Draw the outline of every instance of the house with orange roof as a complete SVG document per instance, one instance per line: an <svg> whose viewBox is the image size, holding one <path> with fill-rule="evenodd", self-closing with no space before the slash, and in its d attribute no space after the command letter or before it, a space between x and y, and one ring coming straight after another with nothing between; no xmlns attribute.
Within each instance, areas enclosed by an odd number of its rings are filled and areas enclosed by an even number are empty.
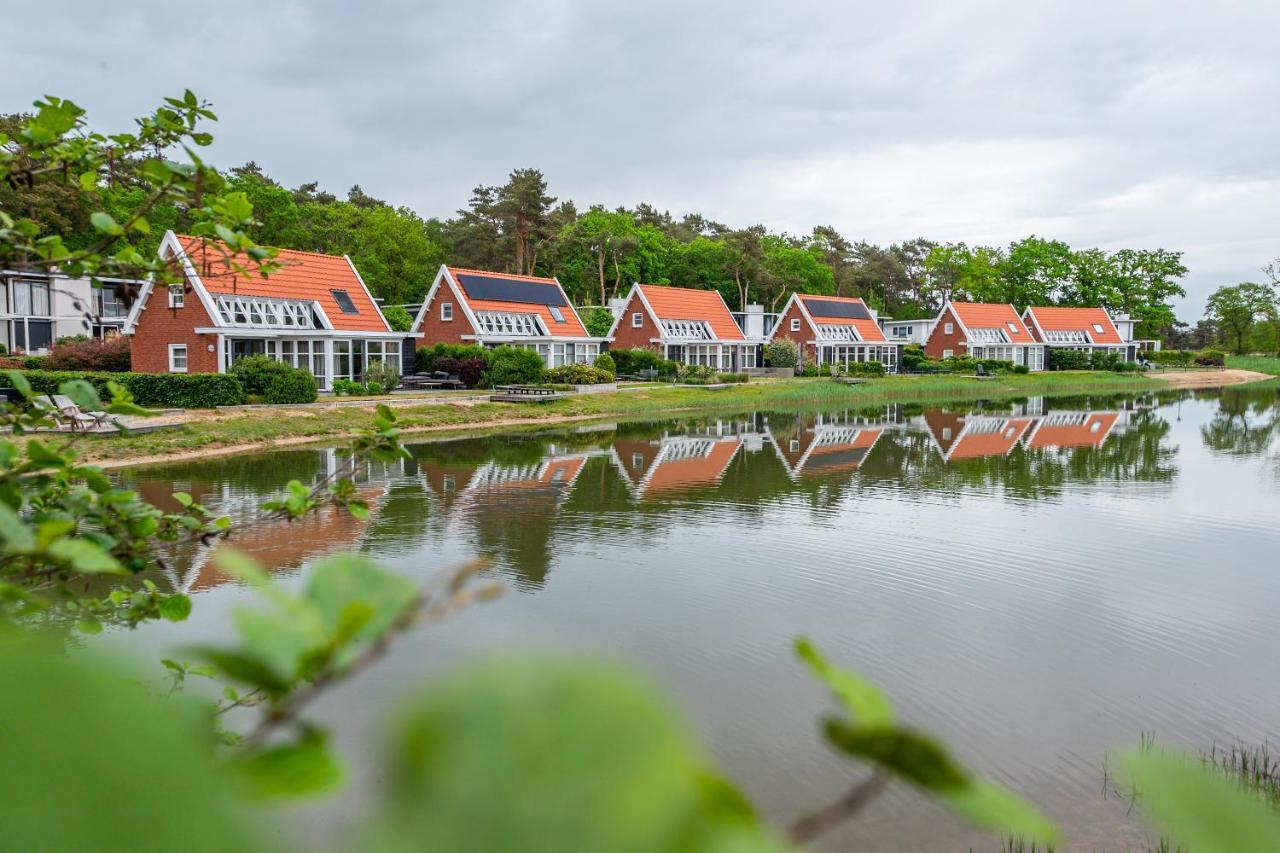
<svg viewBox="0 0 1280 853"><path fill-rule="evenodd" d="M901 343L888 340L874 313L861 299L793 293L771 332L770 341L782 338L792 340L799 347L802 364L847 366L853 363L877 361L883 363L888 372L897 372Z"/></svg>
<svg viewBox="0 0 1280 853"><path fill-rule="evenodd" d="M924 411L923 417L928 433L945 461L1008 455L1035 426L1037 419L1022 417L1004 417L937 409Z"/></svg>
<svg viewBox="0 0 1280 853"><path fill-rule="evenodd" d="M798 479L803 476L818 476L857 471L885 431L883 427L870 425L847 417L819 414L796 419L793 429L785 433L770 433L777 454L792 479Z"/></svg>
<svg viewBox="0 0 1280 853"><path fill-rule="evenodd" d="M1136 357L1136 344L1126 338L1107 310L1101 307L1033 306L1026 309L1023 318L1032 336L1052 349L1062 349L1089 352L1099 351L1113 353L1125 361L1133 361ZM1126 327L1131 329L1131 322L1125 317Z"/></svg>
<svg viewBox="0 0 1280 853"><path fill-rule="evenodd" d="M741 435L668 435L660 439L619 439L613 443L614 461L622 473L624 481L632 490L637 499L677 493L693 488L717 485L745 442Z"/></svg>
<svg viewBox="0 0 1280 853"><path fill-rule="evenodd" d="M549 369L575 363L592 364L608 338L590 335L557 279L489 272L442 265L414 321L412 332L422 334L422 344L474 344L486 347L512 346L535 350Z"/></svg>
<svg viewBox="0 0 1280 853"><path fill-rule="evenodd" d="M981 359L993 359L1026 366L1031 372L1045 369L1045 344L1034 338L1012 304L957 302L948 300L944 305L924 345L925 355L934 358L968 356Z"/></svg>
<svg viewBox="0 0 1280 853"><path fill-rule="evenodd" d="M167 286L151 281L144 284L128 315L123 331L130 336L134 371L157 373L224 373L240 358L256 353L312 371L322 389L330 388L335 378L361 380L369 363L386 362L400 370L406 348L406 334L392 331L349 257L279 249L280 269L268 277L246 274L255 263L207 240L166 232L158 252L181 272L183 283Z"/></svg>
<svg viewBox="0 0 1280 853"><path fill-rule="evenodd" d="M689 365L700 365L727 372L736 372L757 366L759 348L764 341L762 337L751 337L744 332L718 291L635 283L631 289L610 331L611 346L618 349L648 349L666 359Z"/></svg>

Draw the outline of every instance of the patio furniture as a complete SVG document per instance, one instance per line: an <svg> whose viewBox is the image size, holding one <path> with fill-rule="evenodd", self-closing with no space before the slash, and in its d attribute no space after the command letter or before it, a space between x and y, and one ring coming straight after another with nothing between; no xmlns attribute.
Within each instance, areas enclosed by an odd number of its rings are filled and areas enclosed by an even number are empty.
<svg viewBox="0 0 1280 853"><path fill-rule="evenodd" d="M65 395L44 395L36 398L37 402L45 409L59 427L75 431L83 431L100 428L109 418L108 413L100 411L83 411L75 402Z"/></svg>
<svg viewBox="0 0 1280 853"><path fill-rule="evenodd" d="M490 396L490 402L547 402L564 398L565 394L558 392L553 388L533 385L505 385L494 387L495 394Z"/></svg>

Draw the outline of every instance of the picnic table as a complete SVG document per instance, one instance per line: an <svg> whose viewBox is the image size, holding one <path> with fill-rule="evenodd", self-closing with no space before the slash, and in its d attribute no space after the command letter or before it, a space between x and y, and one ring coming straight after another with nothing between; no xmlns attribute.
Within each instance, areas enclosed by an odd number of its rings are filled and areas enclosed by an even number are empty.
<svg viewBox="0 0 1280 853"><path fill-rule="evenodd" d="M460 389L465 388L465 383L457 376L438 372L431 374L420 373L403 376L401 380L401 386L406 389L413 390L448 389Z"/></svg>
<svg viewBox="0 0 1280 853"><path fill-rule="evenodd" d="M495 394L490 396L490 402L546 402L561 399L566 395L550 387L534 385L502 385L494 387Z"/></svg>

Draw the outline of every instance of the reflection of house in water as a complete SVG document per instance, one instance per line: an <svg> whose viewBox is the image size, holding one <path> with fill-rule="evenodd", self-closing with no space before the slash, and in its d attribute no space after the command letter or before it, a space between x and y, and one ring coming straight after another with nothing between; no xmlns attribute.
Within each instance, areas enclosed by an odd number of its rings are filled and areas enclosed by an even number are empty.
<svg viewBox="0 0 1280 853"><path fill-rule="evenodd" d="M1008 455L1020 442L1028 450L1059 449L1101 446L1119 423L1122 413L1113 411L1099 412L1052 412L1035 417L1007 417L988 414L929 410L922 414L926 429L943 458L949 461L966 458L977 458Z"/></svg>
<svg viewBox="0 0 1280 853"><path fill-rule="evenodd" d="M1005 455L1010 452L1029 431L1035 422L1032 418L1013 418L940 410L927 410L923 416L927 430L938 450L947 461Z"/></svg>
<svg viewBox="0 0 1280 853"><path fill-rule="evenodd" d="M790 477L795 479L805 475L819 475L857 471L884 432L884 426L871 424L862 419L841 415L834 416L819 414L797 419L792 430L772 432L773 444Z"/></svg>
<svg viewBox="0 0 1280 853"><path fill-rule="evenodd" d="M1025 443L1029 449L1100 447L1115 428L1120 418L1120 412L1055 412L1039 419Z"/></svg>
<svg viewBox="0 0 1280 853"><path fill-rule="evenodd" d="M650 439L619 439L614 442L615 460L637 498L665 495L691 488L718 484L732 460L743 446L744 439L742 435L686 434Z"/></svg>

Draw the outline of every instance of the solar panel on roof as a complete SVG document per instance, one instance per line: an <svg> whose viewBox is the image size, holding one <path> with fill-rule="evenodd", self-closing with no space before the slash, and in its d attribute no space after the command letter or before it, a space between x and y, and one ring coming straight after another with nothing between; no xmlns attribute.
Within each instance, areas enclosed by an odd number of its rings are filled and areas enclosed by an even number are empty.
<svg viewBox="0 0 1280 853"><path fill-rule="evenodd" d="M855 302L847 302L834 300L806 298L804 302L807 310L813 317L823 317L871 320L871 314L864 304Z"/></svg>
<svg viewBox="0 0 1280 853"><path fill-rule="evenodd" d="M465 291L468 297L479 300L513 302L562 307L569 304L556 284L471 273L457 273L456 278Z"/></svg>

